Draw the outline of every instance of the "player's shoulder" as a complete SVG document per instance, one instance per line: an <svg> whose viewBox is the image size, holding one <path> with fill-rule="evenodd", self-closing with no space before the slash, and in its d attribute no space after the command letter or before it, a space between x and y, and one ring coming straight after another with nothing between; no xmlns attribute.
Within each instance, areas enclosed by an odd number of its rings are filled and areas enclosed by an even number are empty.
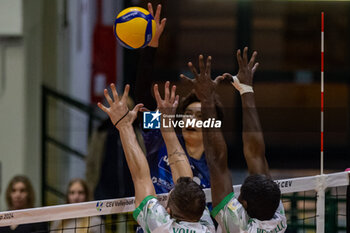
<svg viewBox="0 0 350 233"><path fill-rule="evenodd" d="M211 226L206 225L199 222L195 222L175 221L171 224L171 228L169 232L173 233L174 232L187 232L206 233L215 233L215 228L214 224Z"/></svg>
<svg viewBox="0 0 350 233"><path fill-rule="evenodd" d="M272 232L277 232L281 233L285 232L285 231L287 227L287 222L282 202L280 202L280 204L275 213L272 219L264 221L260 221L257 219L251 218L248 222L248 228L253 231L248 231L251 232L265 232L263 231Z"/></svg>
<svg viewBox="0 0 350 233"><path fill-rule="evenodd" d="M265 221L260 221L256 219L251 219L249 224L248 225L248 232L276 232L281 233L285 232L286 228L287 228L287 224L285 219L273 219Z"/></svg>

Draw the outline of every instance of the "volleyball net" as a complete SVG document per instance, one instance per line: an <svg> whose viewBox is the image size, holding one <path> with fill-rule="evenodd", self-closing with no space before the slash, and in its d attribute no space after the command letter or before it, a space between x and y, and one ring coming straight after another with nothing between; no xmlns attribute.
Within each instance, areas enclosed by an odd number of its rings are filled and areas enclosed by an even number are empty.
<svg viewBox="0 0 350 233"><path fill-rule="evenodd" d="M288 222L287 232L300 233L300 232L307 233L315 232L320 233L327 232L346 232L349 227L349 208L346 201L349 194L349 172L336 173L290 179L276 180L282 192L282 200L286 211L286 215ZM134 197L129 198L114 199L53 206L13 211L0 212L0 227L26 224L36 229L31 232L116 232L121 233L136 232L138 226L131 215L134 208ZM158 196L158 200L165 205L169 194L163 194ZM205 189L207 202L211 202L211 196L210 189ZM240 185L235 185L234 191L238 197L240 190Z"/></svg>

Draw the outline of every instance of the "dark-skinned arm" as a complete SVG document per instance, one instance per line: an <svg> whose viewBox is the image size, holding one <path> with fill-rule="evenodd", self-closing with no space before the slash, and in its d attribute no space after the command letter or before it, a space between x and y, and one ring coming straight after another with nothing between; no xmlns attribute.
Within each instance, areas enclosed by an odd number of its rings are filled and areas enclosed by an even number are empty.
<svg viewBox="0 0 350 233"><path fill-rule="evenodd" d="M140 102L144 103L145 107L151 110L155 110L156 106L155 102L152 97L152 84L154 80L153 74L154 72L154 65L156 57L156 53L159 43L159 39L164 29L166 22L166 18L161 19L160 21L161 7L160 3L157 7L156 13L154 16L152 4L148 2L148 10L155 19L156 27L156 31L151 41L146 48L141 49L140 54L140 58L137 72L135 92L135 96L136 102ZM138 120L142 123L142 118ZM139 114L139 119L141 116Z"/></svg>
<svg viewBox="0 0 350 233"><path fill-rule="evenodd" d="M255 99L254 92L248 92L241 94L243 121L243 130L242 134L243 142L243 150L249 173L252 174L262 174L270 177L270 175L267 161L265 157L265 147L263 135L258 114L255 103ZM253 85L253 77L259 63L255 63L255 59L257 55L256 50L253 54L251 58L248 63L248 49L249 48L245 47L243 53L243 57L241 56L241 52L239 49L237 52L237 59L239 66L239 71L237 77L240 83L247 86L252 87ZM224 78L232 78L232 76L228 74L224 74ZM239 86L234 85L236 89L240 89Z"/></svg>
<svg viewBox="0 0 350 233"><path fill-rule="evenodd" d="M249 174L263 174L270 177L269 169L267 161L265 157L265 147L263 135L257 111L255 104L255 98L254 93L246 93L241 96L242 103L243 119L243 131L242 135L243 141L243 148L245 159L247 163Z"/></svg>
<svg viewBox="0 0 350 233"><path fill-rule="evenodd" d="M210 175L211 190L213 207L217 206L225 197L233 191L231 176L230 170L227 165L227 148L224 137L220 129L203 129L203 139L207 164L208 164ZM217 83L224 77L217 77L214 82L211 78L211 57L208 56L206 66L204 63L204 59L202 55L199 56L199 66L200 72L199 74L191 62L188 65L196 79L192 80L183 75L179 76L195 89L196 94L201 102L202 121L203 121L209 118L213 118L217 119L217 115L215 105L215 90Z"/></svg>
<svg viewBox="0 0 350 233"><path fill-rule="evenodd" d="M231 173L228 167L227 162L227 147L222 131L219 129L203 129L203 139L205 151L206 158L209 168L210 174L210 178L212 193L212 199L213 207L215 207L229 194L233 192L232 183ZM215 106L215 96L210 98L201 100L202 108L202 115L203 121L207 119L212 118L218 119Z"/></svg>

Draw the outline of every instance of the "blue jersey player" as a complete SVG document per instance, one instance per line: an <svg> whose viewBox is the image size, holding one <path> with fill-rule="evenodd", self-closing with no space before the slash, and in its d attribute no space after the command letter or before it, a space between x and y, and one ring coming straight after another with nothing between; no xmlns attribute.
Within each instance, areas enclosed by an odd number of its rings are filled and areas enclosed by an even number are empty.
<svg viewBox="0 0 350 233"><path fill-rule="evenodd" d="M156 13L154 16L156 24L156 33L149 45L145 48L141 50L140 58L136 82L135 92L136 102L141 102L149 109L156 109L156 104L152 97L152 82L157 81L153 74L153 67L154 67L156 51L159 44L159 39L165 27L166 19L160 20L161 9L161 5L158 5ZM170 171L168 160L168 153L160 131L156 129L143 129L143 137L146 149L146 156L150 167L151 177L157 194L158 193L166 193L170 191L174 184ZM201 128L187 127L182 129L181 133L178 138L189 161L193 174L193 180L202 186L202 188L210 188L210 181L209 170L205 158L202 132ZM201 103L194 93L190 93L189 95L181 100L179 104L179 113L186 115L190 115L198 119L201 119ZM148 7L149 12L153 15L152 5L149 2ZM138 121L143 122L141 115Z"/></svg>

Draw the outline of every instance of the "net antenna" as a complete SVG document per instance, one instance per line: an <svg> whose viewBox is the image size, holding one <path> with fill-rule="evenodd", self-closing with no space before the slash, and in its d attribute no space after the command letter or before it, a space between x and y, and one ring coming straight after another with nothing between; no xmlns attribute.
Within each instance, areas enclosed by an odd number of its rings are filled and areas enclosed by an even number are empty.
<svg viewBox="0 0 350 233"><path fill-rule="evenodd" d="M347 232L350 232L350 183L347 188L346 195L346 201L347 199L346 204L346 226ZM349 173L349 177L350 175L350 173ZM349 169L348 172L350 171Z"/></svg>
<svg viewBox="0 0 350 233"><path fill-rule="evenodd" d="M320 164L320 174L318 182L318 186L316 190L317 192L316 224L316 233L324 233L325 229L325 186L326 182L324 172L324 147L323 149L324 143L324 12L321 12L321 141Z"/></svg>

